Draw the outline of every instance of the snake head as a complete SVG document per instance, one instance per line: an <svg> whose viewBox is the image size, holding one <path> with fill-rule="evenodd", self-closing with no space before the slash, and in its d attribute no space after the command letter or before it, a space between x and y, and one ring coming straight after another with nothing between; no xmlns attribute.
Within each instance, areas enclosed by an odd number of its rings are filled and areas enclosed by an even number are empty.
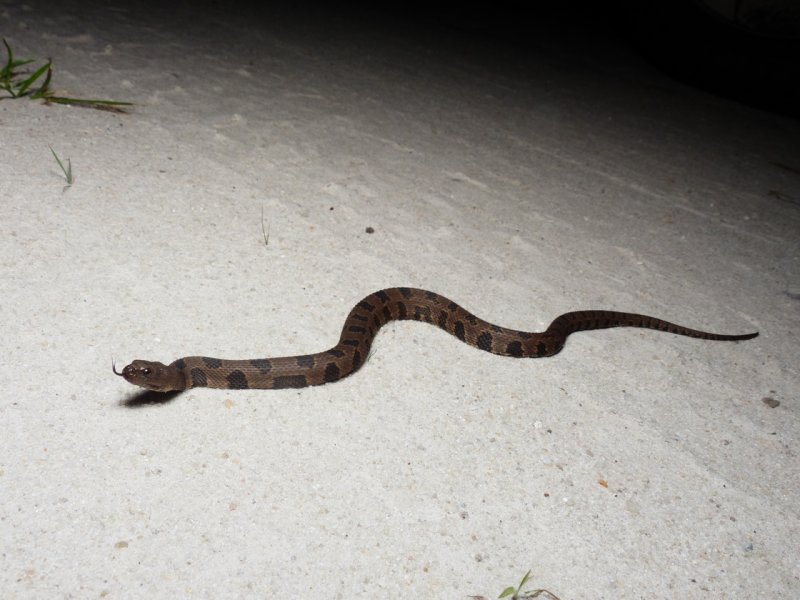
<svg viewBox="0 0 800 600"><path fill-rule="evenodd" d="M112 363L112 369L115 374L121 376L130 383L148 390L159 392L166 392L175 390L184 389L180 384L181 375L174 367L165 365L159 362L140 360L135 360L118 372Z"/></svg>

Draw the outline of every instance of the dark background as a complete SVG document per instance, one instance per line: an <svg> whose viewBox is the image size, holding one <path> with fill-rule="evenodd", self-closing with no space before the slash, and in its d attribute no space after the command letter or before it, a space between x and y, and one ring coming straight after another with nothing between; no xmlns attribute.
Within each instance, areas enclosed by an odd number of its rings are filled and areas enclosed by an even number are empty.
<svg viewBox="0 0 800 600"><path fill-rule="evenodd" d="M366 28L401 27L432 35L441 34L461 36L474 43L512 48L521 61L529 54L539 52L543 43L590 52L592 40L604 37L626 45L657 69L680 82L747 105L800 118L800 3L796 0L627 0L597 1L577 0L545 2L492 2L473 4L454 2L350 2L333 4L301 2L283 4L287 10L313 12L316 18L327 13L359 22ZM276 3L212 0L213 7L227 11L260 12L268 3L273 10ZM722 12L707 5L716 3L728 8Z"/></svg>

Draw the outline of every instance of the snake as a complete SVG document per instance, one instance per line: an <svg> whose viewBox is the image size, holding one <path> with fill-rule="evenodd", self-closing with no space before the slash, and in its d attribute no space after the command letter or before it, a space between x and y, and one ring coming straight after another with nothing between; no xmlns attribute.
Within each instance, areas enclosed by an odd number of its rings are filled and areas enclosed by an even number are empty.
<svg viewBox="0 0 800 600"><path fill-rule="evenodd" d="M759 332L737 335L718 334L690 328L647 315L603 310L589 310L568 312L556 317L545 331L539 333L513 330L482 320L448 298L431 291L406 287L394 287L372 293L356 304L346 318L338 343L328 350L312 354L282 357L230 360L200 356L182 357L167 365L156 361L135 360L118 372L112 362L112 371L132 384L156 392L174 392L200 387L234 390L302 388L338 381L357 371L367 359L374 339L382 326L395 320L415 320L437 326L470 346L498 355L520 358L551 357L561 351L569 335L579 331L623 327L647 328L705 340L739 341L755 338Z"/></svg>

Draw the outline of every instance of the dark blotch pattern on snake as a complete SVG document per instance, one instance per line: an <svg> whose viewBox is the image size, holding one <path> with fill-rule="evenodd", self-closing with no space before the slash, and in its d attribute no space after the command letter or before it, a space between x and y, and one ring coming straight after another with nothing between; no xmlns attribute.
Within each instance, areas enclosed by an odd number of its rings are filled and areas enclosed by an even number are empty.
<svg viewBox="0 0 800 600"><path fill-rule="evenodd" d="M512 330L489 323L470 313L454 302L433 292L414 288L390 288L370 294L352 309L347 317L338 343L329 350L309 355L241 360L228 360L197 356L180 358L169 365L151 361L135 360L117 373L129 382L152 391L165 392L200 387L227 389L266 389L299 388L333 382L348 376L362 366L379 329L391 320L416 320L432 324L448 332L467 344L488 352L505 356L535 358L555 355L562 349L568 336L578 331L626 326L653 329L706 340L744 340L756 337L758 333L738 335L721 335L693 329L648 316L630 313L594 310L570 312L557 317L543 333L537 333Z"/></svg>

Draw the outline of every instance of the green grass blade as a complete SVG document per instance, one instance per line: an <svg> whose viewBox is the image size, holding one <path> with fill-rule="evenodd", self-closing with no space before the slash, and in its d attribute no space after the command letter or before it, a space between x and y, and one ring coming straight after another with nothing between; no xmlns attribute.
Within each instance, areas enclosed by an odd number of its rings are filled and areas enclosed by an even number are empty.
<svg viewBox="0 0 800 600"><path fill-rule="evenodd" d="M8 56L7 61L2 70L0 70L0 78L5 77L9 77L14 73L12 73L15 68L34 62L33 59L14 60L12 50L4 37L2 40Z"/></svg>
<svg viewBox="0 0 800 600"><path fill-rule="evenodd" d="M50 63L48 63L48 67L47 74L45 80L41 86L35 91L31 94L31 98L34 99L46 98L48 96L52 94L52 92L49 87L50 82L52 77L52 68L50 67Z"/></svg>
<svg viewBox="0 0 800 600"><path fill-rule="evenodd" d="M47 103L70 105L91 108L113 112L122 113L126 112L123 107L134 105L130 102L94 99L82 99L47 95L43 96Z"/></svg>
<svg viewBox="0 0 800 600"><path fill-rule="evenodd" d="M53 149L49 146L50 150L63 173L66 181L68 185L72 185L74 180L71 167L71 163L70 159L67 159L68 168L65 168L62 162L58 156Z"/></svg>
<svg viewBox="0 0 800 600"><path fill-rule="evenodd" d="M51 65L50 60L47 63L38 69L26 79L18 84L16 90L16 97L23 96L28 89L41 75L50 69ZM46 80L49 81L49 76Z"/></svg>
<svg viewBox="0 0 800 600"><path fill-rule="evenodd" d="M528 570L526 574L523 577L518 587L518 590L522 591L522 589L525 585L530 577L531 571L532 570Z"/></svg>
<svg viewBox="0 0 800 600"><path fill-rule="evenodd" d="M13 79L19 74L14 70L21 66L34 62L33 60L14 60L13 53L10 46L4 37L2 41L7 53L7 59L5 64L0 71L0 88L6 91L13 97L18 97L19 94L15 91Z"/></svg>
<svg viewBox="0 0 800 600"><path fill-rule="evenodd" d="M1 71L0 69L0 78L5 79L10 79L14 67L13 64L13 54L11 49L5 38L3 38L3 45L5 46L7 54L7 61L5 65Z"/></svg>
<svg viewBox="0 0 800 600"><path fill-rule="evenodd" d="M96 99L90 99L74 98L54 96L51 96L47 99L50 101L63 103L86 104L104 104L114 106L131 106L134 104L130 102Z"/></svg>

